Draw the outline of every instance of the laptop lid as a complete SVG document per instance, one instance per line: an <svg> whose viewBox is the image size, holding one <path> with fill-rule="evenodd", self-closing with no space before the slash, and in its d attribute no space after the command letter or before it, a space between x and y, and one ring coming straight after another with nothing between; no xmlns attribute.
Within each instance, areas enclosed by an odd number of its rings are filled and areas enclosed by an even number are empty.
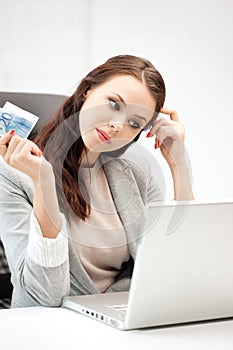
<svg viewBox="0 0 233 350"><path fill-rule="evenodd" d="M173 324L230 317L233 316L233 202L215 203L176 202L170 205L161 205L157 203L150 203L145 210L145 220L144 233L140 243L134 269L128 304L128 309L126 314L125 327L128 329Z"/></svg>
<svg viewBox="0 0 233 350"><path fill-rule="evenodd" d="M217 319L233 317L233 280L232 276L233 266L233 203L229 202L221 203L195 203L178 202L170 205L151 203L145 209L144 231L139 246L134 268L129 296L128 292L80 296L66 296L63 301L64 306L121 329L131 329ZM125 317L111 306L115 304L127 303L128 299L128 306Z"/></svg>

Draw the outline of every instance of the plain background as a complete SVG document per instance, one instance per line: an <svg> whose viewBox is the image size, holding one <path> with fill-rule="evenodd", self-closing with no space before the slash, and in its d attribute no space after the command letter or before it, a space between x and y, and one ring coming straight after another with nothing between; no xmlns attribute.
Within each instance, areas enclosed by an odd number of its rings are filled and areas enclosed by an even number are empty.
<svg viewBox="0 0 233 350"><path fill-rule="evenodd" d="M0 28L0 91L30 91L69 94L73 92L81 78L90 70L110 57L117 54L133 54L145 57L152 61L163 76L167 87L166 107L177 108L181 121L186 127L186 140L187 156L191 161L190 169L196 199L205 200L221 200L233 198L233 170L232 147L233 117L233 91L232 87L233 69L233 0L227 0L120 0L42 0L38 1L24 0L0 0L1 15ZM158 160L165 175L168 197L172 196L172 186L171 177L166 164L160 155L158 150L154 152L152 140L147 140L144 133L140 141Z"/></svg>

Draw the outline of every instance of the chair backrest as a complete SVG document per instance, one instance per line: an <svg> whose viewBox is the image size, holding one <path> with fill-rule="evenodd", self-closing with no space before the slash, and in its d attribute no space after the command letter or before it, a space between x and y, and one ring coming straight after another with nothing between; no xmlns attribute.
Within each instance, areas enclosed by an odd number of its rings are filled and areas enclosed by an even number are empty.
<svg viewBox="0 0 233 350"><path fill-rule="evenodd" d="M42 93L35 93L13 92L0 92L0 107L2 107L6 101L8 101L38 116L39 120L31 133L28 138L33 139L41 128L49 121L54 114L58 108L64 101L67 97L63 95L48 94Z"/></svg>
<svg viewBox="0 0 233 350"><path fill-rule="evenodd" d="M10 300L12 295L13 287L10 280L10 273L7 261L5 255L3 246L1 240L0 242L0 309L2 308L6 308L10 306Z"/></svg>
<svg viewBox="0 0 233 350"><path fill-rule="evenodd" d="M56 111L59 107L64 101L67 97L63 95L58 95L38 93L32 93L10 92L0 92L0 107L2 107L6 101L8 101L38 116L39 120L31 133L28 138L33 139L46 122L50 120ZM10 280L10 275L2 244L0 243L0 268L2 265L2 269L0 269L0 299L6 298L11 300L12 290L12 286ZM0 309L1 307L1 300L0 301Z"/></svg>

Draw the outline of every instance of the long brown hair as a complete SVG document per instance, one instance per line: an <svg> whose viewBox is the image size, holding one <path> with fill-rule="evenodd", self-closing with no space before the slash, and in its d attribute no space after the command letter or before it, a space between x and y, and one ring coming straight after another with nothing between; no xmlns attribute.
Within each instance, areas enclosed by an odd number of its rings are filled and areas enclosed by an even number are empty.
<svg viewBox="0 0 233 350"><path fill-rule="evenodd" d="M130 75L137 78L145 83L154 97L156 102L156 108L154 117L156 117L164 103L165 97L165 85L162 77L152 64L151 62L143 58L130 55L119 55L109 59L103 64L94 69L85 77L81 81L73 95L66 99L53 118L42 129L38 134L34 141L44 152L45 158L52 164L54 172L59 203L63 207L68 209L68 206L80 219L85 220L90 214L90 206L85 200L87 193L83 192L85 188L85 184L80 183L78 175L81 161L81 157L85 151L85 146L80 136L79 123L79 112L84 102L86 91L103 83L115 75L124 74ZM112 157L117 157L122 154L130 145L133 142L137 141L140 135L140 132L131 143L121 148L108 154Z"/></svg>

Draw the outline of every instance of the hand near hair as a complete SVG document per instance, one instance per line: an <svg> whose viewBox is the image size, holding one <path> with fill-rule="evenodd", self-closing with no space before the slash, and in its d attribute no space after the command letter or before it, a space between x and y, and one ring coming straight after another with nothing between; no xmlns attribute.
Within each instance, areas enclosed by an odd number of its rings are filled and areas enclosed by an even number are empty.
<svg viewBox="0 0 233 350"><path fill-rule="evenodd" d="M185 131L184 125L179 122L179 118L177 112L173 110L165 108L161 108L160 112L170 116L170 119L163 118L159 120L155 120L152 127L150 131L151 136L156 135L155 149L160 148L162 154L168 163L171 168L181 161L183 161L185 157L185 149L184 145Z"/></svg>
<svg viewBox="0 0 233 350"><path fill-rule="evenodd" d="M184 139L185 137L185 130L184 126L179 122L179 118L177 112L173 110L165 108L161 108L160 112L170 116L170 119L163 118L159 120L155 120L148 136L156 135L155 149L160 148L162 154L166 160L170 168L173 177L174 187L174 198L177 200L185 200L194 199L191 186L189 172L186 160L185 153Z"/></svg>

